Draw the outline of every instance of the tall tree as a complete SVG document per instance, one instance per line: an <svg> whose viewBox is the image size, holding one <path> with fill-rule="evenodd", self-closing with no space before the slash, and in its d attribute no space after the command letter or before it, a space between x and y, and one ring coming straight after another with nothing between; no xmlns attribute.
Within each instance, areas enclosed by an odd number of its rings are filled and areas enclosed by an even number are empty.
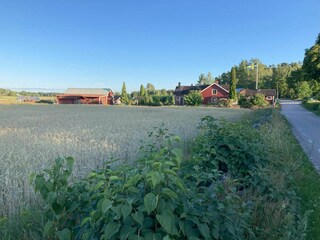
<svg viewBox="0 0 320 240"><path fill-rule="evenodd" d="M197 83L197 85L204 85L206 83L207 79L205 75L206 74L201 73L199 76Z"/></svg>
<svg viewBox="0 0 320 240"><path fill-rule="evenodd" d="M236 71L235 67L232 67L231 72L231 81L229 94L229 98L235 100L236 100L237 96L236 95L236 86L237 80L236 75Z"/></svg>
<svg viewBox="0 0 320 240"><path fill-rule="evenodd" d="M301 99L306 98L311 96L312 92L312 91L308 82L304 81L297 84L297 96Z"/></svg>
<svg viewBox="0 0 320 240"><path fill-rule="evenodd" d="M123 82L121 94L121 102L124 104L128 104L129 100L126 88L126 86L125 82Z"/></svg>
<svg viewBox="0 0 320 240"><path fill-rule="evenodd" d="M146 90L144 86L142 85L144 84L141 84L140 89L140 96L145 96L146 94Z"/></svg>
<svg viewBox="0 0 320 240"><path fill-rule="evenodd" d="M208 85L213 83L214 81L214 79L210 71L209 73L208 71L207 75L206 75L202 73L199 76L197 83L197 85Z"/></svg>
<svg viewBox="0 0 320 240"><path fill-rule="evenodd" d="M311 48L307 49L306 48L305 56L303 62L303 67L302 67L306 77L306 80L311 80L313 79L319 82L320 82L320 32L315 43Z"/></svg>
<svg viewBox="0 0 320 240"><path fill-rule="evenodd" d="M147 83L146 88L147 92L151 95L154 94L155 90L155 88L153 84L149 83Z"/></svg>

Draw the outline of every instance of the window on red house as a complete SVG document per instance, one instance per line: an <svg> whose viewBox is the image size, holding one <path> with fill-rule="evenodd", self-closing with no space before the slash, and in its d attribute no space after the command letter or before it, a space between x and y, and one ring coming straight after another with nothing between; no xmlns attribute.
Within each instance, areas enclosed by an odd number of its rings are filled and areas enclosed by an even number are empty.
<svg viewBox="0 0 320 240"><path fill-rule="evenodd" d="M212 95L217 95L217 90L216 89L212 89Z"/></svg>

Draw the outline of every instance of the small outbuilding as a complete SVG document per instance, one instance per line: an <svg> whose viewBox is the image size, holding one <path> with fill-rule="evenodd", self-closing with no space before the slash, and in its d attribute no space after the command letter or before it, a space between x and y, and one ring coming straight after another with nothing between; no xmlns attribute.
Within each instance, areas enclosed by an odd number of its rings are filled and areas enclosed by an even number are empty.
<svg viewBox="0 0 320 240"><path fill-rule="evenodd" d="M66 90L64 94L58 95L57 95L56 99L58 104L98 104L109 105L113 104L113 99L114 95L111 89L107 88L70 88Z"/></svg>
<svg viewBox="0 0 320 240"><path fill-rule="evenodd" d="M257 94L261 94L265 96L265 100L271 104L273 104L275 103L276 95L276 90L274 89L259 89L255 90L249 89L243 89L240 91L240 95L242 95L248 98L251 98Z"/></svg>

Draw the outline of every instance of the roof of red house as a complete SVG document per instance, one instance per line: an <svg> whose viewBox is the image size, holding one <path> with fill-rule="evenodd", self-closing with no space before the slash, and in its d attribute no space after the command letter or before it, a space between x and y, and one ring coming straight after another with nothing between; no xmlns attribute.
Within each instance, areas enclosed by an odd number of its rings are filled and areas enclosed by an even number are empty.
<svg viewBox="0 0 320 240"><path fill-rule="evenodd" d="M182 95L187 94L192 90L199 90L201 91L211 85L196 85L194 86L177 86L174 92L175 95L180 94Z"/></svg>
<svg viewBox="0 0 320 240"><path fill-rule="evenodd" d="M212 85L216 85L224 89L225 90L229 91L230 87L229 85L223 84L225 85L220 85L217 83L212 83L214 84L206 85L198 85L192 86L194 85L188 86L177 86L174 92L175 95L183 95L187 94L192 90L197 90L202 91Z"/></svg>

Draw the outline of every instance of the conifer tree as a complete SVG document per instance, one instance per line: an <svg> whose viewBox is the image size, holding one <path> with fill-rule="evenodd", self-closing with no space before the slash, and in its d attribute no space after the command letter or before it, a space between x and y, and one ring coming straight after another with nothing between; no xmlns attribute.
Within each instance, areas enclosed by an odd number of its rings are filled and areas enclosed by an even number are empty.
<svg viewBox="0 0 320 240"><path fill-rule="evenodd" d="M229 98L235 100L236 100L237 96L236 95L236 80L237 82L236 75L236 71L234 67L232 67L231 72L231 81L229 94Z"/></svg>
<svg viewBox="0 0 320 240"><path fill-rule="evenodd" d="M123 82L121 94L121 102L124 104L128 104L129 101L127 92L126 87L126 86L125 82Z"/></svg>

